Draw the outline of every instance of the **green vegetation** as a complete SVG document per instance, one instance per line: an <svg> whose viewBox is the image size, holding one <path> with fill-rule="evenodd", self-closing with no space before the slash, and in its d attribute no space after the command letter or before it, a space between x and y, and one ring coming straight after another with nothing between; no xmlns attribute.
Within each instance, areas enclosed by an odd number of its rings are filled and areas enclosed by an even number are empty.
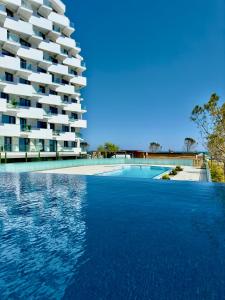
<svg viewBox="0 0 225 300"><path fill-rule="evenodd" d="M97 149L97 152L100 154L104 153L103 154L105 158L110 157L115 154L115 153L119 151L120 148L117 145L110 142L106 142L104 145L100 145Z"/></svg>
<svg viewBox="0 0 225 300"><path fill-rule="evenodd" d="M184 171L182 170L184 169L180 166L176 166L175 170L178 172Z"/></svg>
<svg viewBox="0 0 225 300"><path fill-rule="evenodd" d="M163 175L161 179L164 180L170 180L170 176L168 174L164 174L166 175Z"/></svg>
<svg viewBox="0 0 225 300"><path fill-rule="evenodd" d="M215 182L225 182L225 178L223 170L223 166L222 165L217 163L218 162L212 162L210 163L209 164L209 165L211 172L212 181Z"/></svg>
<svg viewBox="0 0 225 300"><path fill-rule="evenodd" d="M210 99L207 103L202 106L197 106L193 109L192 113L191 118L197 125L204 139L204 144L208 150L211 156L211 159L217 163L216 172L214 166L211 167L212 175L215 181L222 179L218 173L222 172L217 169L221 170L220 166L222 166L223 173L223 177L225 177L225 103L219 104L220 97L215 93L211 95Z"/></svg>
<svg viewBox="0 0 225 300"><path fill-rule="evenodd" d="M174 176L178 174L179 173L175 170L177 169L173 169L169 174L169 175Z"/></svg>

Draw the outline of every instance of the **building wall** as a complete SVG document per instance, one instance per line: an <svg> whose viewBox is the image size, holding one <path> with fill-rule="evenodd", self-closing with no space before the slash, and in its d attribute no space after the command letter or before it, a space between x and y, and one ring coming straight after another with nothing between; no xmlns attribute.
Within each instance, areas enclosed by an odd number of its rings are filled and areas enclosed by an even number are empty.
<svg viewBox="0 0 225 300"><path fill-rule="evenodd" d="M87 111L83 105L82 90L87 85L87 81L83 74L86 69L83 59L80 54L81 50L79 43L71 37L75 29L73 25L65 15L65 5L59 0L0 0L0 151L18 152L22 151L33 152L43 151L48 152L53 150L53 144L57 145L56 150L64 152L73 153L77 155L83 152L80 145L83 140L81 130L87 127L87 122L83 116Z"/></svg>

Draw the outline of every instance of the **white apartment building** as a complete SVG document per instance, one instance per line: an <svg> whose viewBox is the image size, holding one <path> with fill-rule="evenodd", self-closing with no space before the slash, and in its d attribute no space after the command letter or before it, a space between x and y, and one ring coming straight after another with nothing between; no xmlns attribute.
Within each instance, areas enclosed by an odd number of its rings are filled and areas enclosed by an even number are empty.
<svg viewBox="0 0 225 300"><path fill-rule="evenodd" d="M82 103L81 91L86 85L86 79L82 74L86 69L80 53L80 45L70 36L75 30L73 25L65 15L65 5L59 0L0 0L0 151L3 156L5 152L12 157L17 157L27 152L31 157L41 153L41 157L55 155L58 151L63 156L80 155L85 151L82 147L83 140L80 130L87 127L87 122L83 119L83 115L86 111Z"/></svg>

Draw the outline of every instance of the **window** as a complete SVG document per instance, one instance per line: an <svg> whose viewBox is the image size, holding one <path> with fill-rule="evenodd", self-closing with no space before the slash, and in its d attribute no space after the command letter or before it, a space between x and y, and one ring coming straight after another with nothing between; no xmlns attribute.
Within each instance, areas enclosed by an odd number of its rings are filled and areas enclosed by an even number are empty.
<svg viewBox="0 0 225 300"><path fill-rule="evenodd" d="M50 123L50 129L54 131L55 129L55 124Z"/></svg>
<svg viewBox="0 0 225 300"><path fill-rule="evenodd" d="M6 72L5 73L5 80L11 82L15 81L14 80L13 74Z"/></svg>
<svg viewBox="0 0 225 300"><path fill-rule="evenodd" d="M63 125L62 126L62 131L65 132L69 132L69 126Z"/></svg>
<svg viewBox="0 0 225 300"><path fill-rule="evenodd" d="M68 141L64 141L64 147L67 148L69 147L69 145Z"/></svg>
<svg viewBox="0 0 225 300"><path fill-rule="evenodd" d="M50 57L50 58L52 62L52 63L57 64L58 64L58 60L56 58L52 57Z"/></svg>
<svg viewBox="0 0 225 300"><path fill-rule="evenodd" d="M46 73L48 72L44 69L40 67L37 67L37 72L42 73Z"/></svg>
<svg viewBox="0 0 225 300"><path fill-rule="evenodd" d="M27 80L23 78L19 78L19 83L29 85L31 84L30 81Z"/></svg>
<svg viewBox="0 0 225 300"><path fill-rule="evenodd" d="M22 69L26 69L27 68L27 64L26 60L22 59L20 61L20 66Z"/></svg>
<svg viewBox="0 0 225 300"><path fill-rule="evenodd" d="M37 124L37 128L40 129L47 129L47 123L46 122L38 121Z"/></svg>
<svg viewBox="0 0 225 300"><path fill-rule="evenodd" d="M58 114L58 109L55 107L50 106L50 110L51 114Z"/></svg>
<svg viewBox="0 0 225 300"><path fill-rule="evenodd" d="M7 8L6 9L7 16L13 18L14 17L14 13L10 10Z"/></svg>
<svg viewBox="0 0 225 300"><path fill-rule="evenodd" d="M2 49L2 55L14 57L16 56L12 53L6 50Z"/></svg>
<svg viewBox="0 0 225 300"><path fill-rule="evenodd" d="M62 110L62 115L66 115L66 111L64 110Z"/></svg>
<svg viewBox="0 0 225 300"><path fill-rule="evenodd" d="M78 103L78 100L77 100L73 98L71 99L71 103Z"/></svg>
<svg viewBox="0 0 225 300"><path fill-rule="evenodd" d="M65 95L64 94L63 101L68 103L69 101L69 97Z"/></svg>
<svg viewBox="0 0 225 300"><path fill-rule="evenodd" d="M77 142L74 142L74 140L71 144L72 148L77 148Z"/></svg>
<svg viewBox="0 0 225 300"><path fill-rule="evenodd" d="M75 132L75 127L71 127L71 132Z"/></svg>
<svg viewBox="0 0 225 300"><path fill-rule="evenodd" d="M31 106L31 101L23 98L20 98L20 106L29 107Z"/></svg>
<svg viewBox="0 0 225 300"><path fill-rule="evenodd" d="M39 93L44 94L46 93L46 89L45 86L39 86Z"/></svg>
<svg viewBox="0 0 225 300"><path fill-rule="evenodd" d="M49 94L53 95L57 95L59 93L55 92L57 91L51 90L50 89Z"/></svg>
<svg viewBox="0 0 225 300"><path fill-rule="evenodd" d="M9 94L7 94L3 92L1 92L1 97L2 99L6 99L8 103L9 99Z"/></svg>
<svg viewBox="0 0 225 300"><path fill-rule="evenodd" d="M36 108L42 108L42 104L40 103L36 103Z"/></svg>
<svg viewBox="0 0 225 300"><path fill-rule="evenodd" d="M29 145L30 143L29 139L25 138L19 138L19 151L24 152L28 152L30 149Z"/></svg>
<svg viewBox="0 0 225 300"><path fill-rule="evenodd" d="M69 84L69 81L68 81L64 79L62 79L62 84L66 85Z"/></svg>
<svg viewBox="0 0 225 300"><path fill-rule="evenodd" d="M16 124L16 120L14 116L4 115L2 115L2 123L7 124Z"/></svg>
<svg viewBox="0 0 225 300"><path fill-rule="evenodd" d="M75 113L71 113L71 118L74 119L78 119L78 114Z"/></svg>
<svg viewBox="0 0 225 300"><path fill-rule="evenodd" d="M27 47L31 47L31 44L24 40L25 39L20 38L20 44L23 46Z"/></svg>

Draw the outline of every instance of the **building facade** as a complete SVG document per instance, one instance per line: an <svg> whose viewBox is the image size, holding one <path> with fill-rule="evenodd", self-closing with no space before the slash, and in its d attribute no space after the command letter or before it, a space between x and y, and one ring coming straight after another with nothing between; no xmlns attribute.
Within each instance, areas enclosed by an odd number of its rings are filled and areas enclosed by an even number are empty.
<svg viewBox="0 0 225 300"><path fill-rule="evenodd" d="M38 153L43 156L54 155L58 152L65 156L80 155L86 151L82 148L83 138L80 130L87 127L87 123L83 116L86 110L83 106L81 91L86 85L86 78L82 76L86 68L80 52L80 46L71 36L75 30L73 25L65 15L65 5L59 0L0 0L0 152L5 152L14 157L24 152L34 156Z"/></svg>

